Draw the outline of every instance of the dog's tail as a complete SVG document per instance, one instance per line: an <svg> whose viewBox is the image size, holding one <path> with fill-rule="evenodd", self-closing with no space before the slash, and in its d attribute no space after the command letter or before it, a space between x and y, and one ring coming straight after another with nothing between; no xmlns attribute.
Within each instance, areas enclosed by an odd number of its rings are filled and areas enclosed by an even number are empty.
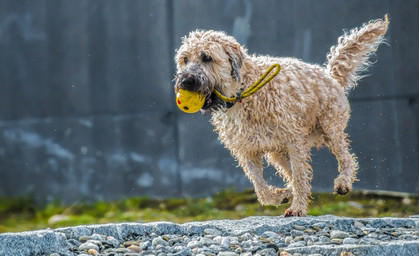
<svg viewBox="0 0 419 256"><path fill-rule="evenodd" d="M363 77L361 73L366 70L371 63L368 60L371 55L376 51L380 43L384 41L384 35L386 34L389 22L387 15L386 14L384 19L378 19L365 24L360 28L356 28L346 33L338 39L338 44L331 47L330 52L327 56L327 69L334 78L347 90L356 86L359 79Z"/></svg>

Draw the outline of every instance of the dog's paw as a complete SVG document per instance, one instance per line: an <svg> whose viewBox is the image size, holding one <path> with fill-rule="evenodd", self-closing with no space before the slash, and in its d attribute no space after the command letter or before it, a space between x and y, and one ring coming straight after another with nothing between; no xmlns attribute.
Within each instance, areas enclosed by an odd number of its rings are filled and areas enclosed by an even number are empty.
<svg viewBox="0 0 419 256"><path fill-rule="evenodd" d="M267 193L262 195L262 193L261 192L258 196L258 201L263 205L267 205L278 206L281 204L288 203L290 200L290 198L284 198L272 193Z"/></svg>
<svg viewBox="0 0 419 256"><path fill-rule="evenodd" d="M335 184L334 189L335 193L339 194L340 195L345 195L351 191L352 189L352 183L347 181L344 179L340 177L339 177L335 179Z"/></svg>
<svg viewBox="0 0 419 256"><path fill-rule="evenodd" d="M278 196L278 197L276 200L277 204L279 201L279 204L284 204L290 202L292 198L292 192L290 188L279 188L271 186L270 189L270 191L274 193L274 194Z"/></svg>
<svg viewBox="0 0 419 256"><path fill-rule="evenodd" d="M350 188L349 188L345 186L338 186L335 188L335 192L340 195L345 195L350 192Z"/></svg>
<svg viewBox="0 0 419 256"><path fill-rule="evenodd" d="M284 213L284 217L304 217L307 215L301 210L295 210L291 208L287 209Z"/></svg>
<svg viewBox="0 0 419 256"><path fill-rule="evenodd" d="M257 189L255 190L258 198L258 201L263 205L269 205L278 206L282 204L290 202L292 198L292 193L291 189L287 188L278 188L271 186L269 187L264 188L266 189Z"/></svg>

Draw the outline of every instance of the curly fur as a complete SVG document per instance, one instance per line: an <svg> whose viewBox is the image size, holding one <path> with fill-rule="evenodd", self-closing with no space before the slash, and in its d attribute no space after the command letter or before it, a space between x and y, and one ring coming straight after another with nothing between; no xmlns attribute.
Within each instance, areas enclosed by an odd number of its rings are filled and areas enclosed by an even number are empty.
<svg viewBox="0 0 419 256"><path fill-rule="evenodd" d="M306 216L311 189L310 183L312 176L310 149L316 147L327 146L337 158L339 175L334 182L334 191L340 194L347 194L352 188L352 183L356 180L357 160L350 150L348 135L344 132L350 116L350 106L346 95L349 88L354 87L362 72L369 64L368 57L376 50L387 30L388 21L379 19L365 24L359 29L354 29L339 38L337 45L332 47L327 57L328 62L326 67L306 63L294 58L276 58L268 56L249 55L246 49L233 38L223 32L209 31L194 31L184 38L175 58L178 72L175 91L185 87L185 79L193 79L194 90L203 93L208 99L201 113L212 113L211 121L222 143L229 149L253 184L259 201L262 205L277 205L291 201L291 206L285 211L285 216ZM239 92L251 86L273 63L279 63L282 69L278 76L255 94L230 108L214 98L213 89L217 89L227 96L234 96ZM269 185L263 177L263 158L273 165L287 183L286 188L278 188Z"/></svg>
<svg viewBox="0 0 419 256"><path fill-rule="evenodd" d="M368 60L370 56L374 53L380 44L385 41L382 36L387 32L388 23L387 16L383 26L383 21L378 22L373 20L359 29L357 28L352 29L349 33L346 33L338 39L338 45L331 47L330 53L327 56L328 63L327 68L328 72L346 89L348 89L356 86L358 80L362 77L361 73L365 71L371 64Z"/></svg>

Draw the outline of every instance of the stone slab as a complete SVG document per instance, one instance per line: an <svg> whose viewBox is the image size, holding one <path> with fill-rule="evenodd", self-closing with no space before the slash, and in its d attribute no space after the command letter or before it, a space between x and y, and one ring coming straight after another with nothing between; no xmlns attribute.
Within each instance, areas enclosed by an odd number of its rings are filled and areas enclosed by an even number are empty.
<svg viewBox="0 0 419 256"><path fill-rule="evenodd" d="M419 219L414 217L410 218L356 218L338 217L331 215L326 216L297 218L269 217L264 216L250 217L239 220L214 220L181 224L166 222L155 222L142 224L138 223L126 223L82 226L17 233L8 233L0 234L0 255L9 256L19 255L23 256L30 255L48 255L54 252L63 255L73 255L67 244L66 239L77 239L81 236L96 234L115 237L120 240L135 236L145 236L153 232L159 235L167 234L186 235L204 235L204 229L210 228L219 230L223 235L232 236L238 236L245 233L250 233L260 235L267 231L281 233L290 231L296 226L310 226L321 223L345 232L352 232L355 228L355 221L378 229L383 228L401 228L413 230L419 230ZM378 245L359 244L355 245L346 245L308 246L289 248L283 248L283 250L293 253L332 255L338 255L342 252L350 252L356 255L393 255L397 251L400 255L415 256L419 254L419 241L393 240L389 242L382 242Z"/></svg>

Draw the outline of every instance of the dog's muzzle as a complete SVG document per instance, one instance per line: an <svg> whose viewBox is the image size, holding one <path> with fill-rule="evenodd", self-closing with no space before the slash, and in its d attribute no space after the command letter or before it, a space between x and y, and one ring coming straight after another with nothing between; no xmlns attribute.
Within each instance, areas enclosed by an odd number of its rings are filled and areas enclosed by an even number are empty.
<svg viewBox="0 0 419 256"><path fill-rule="evenodd" d="M191 75L187 75L186 77L181 78L181 88L186 90L193 91L197 91L199 87L199 82L195 77Z"/></svg>

